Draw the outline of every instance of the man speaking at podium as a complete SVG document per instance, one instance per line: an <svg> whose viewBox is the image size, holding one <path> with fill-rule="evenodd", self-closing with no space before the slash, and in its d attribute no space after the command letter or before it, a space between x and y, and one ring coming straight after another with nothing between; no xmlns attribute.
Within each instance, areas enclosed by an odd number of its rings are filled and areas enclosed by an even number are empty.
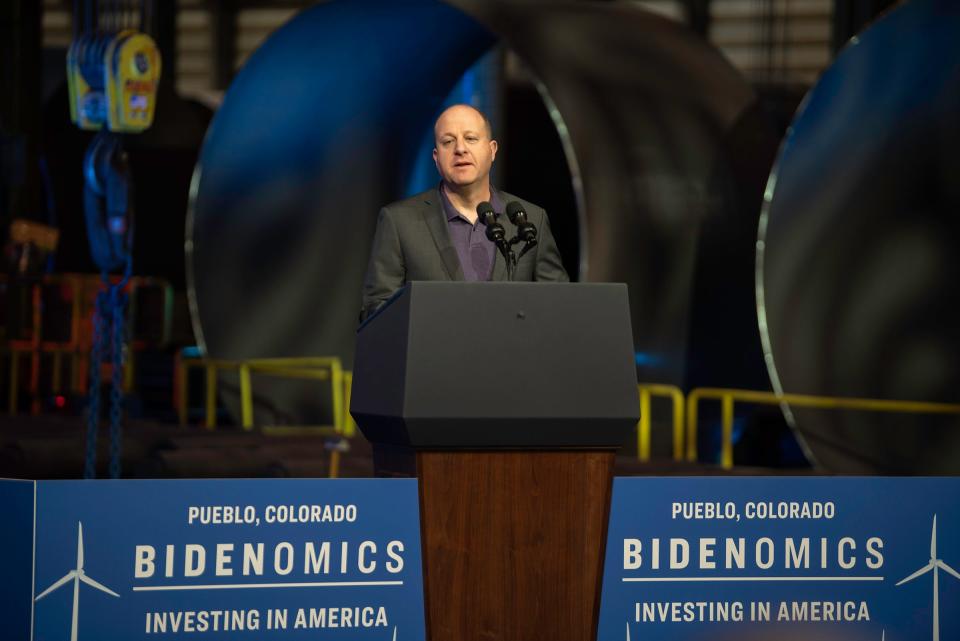
<svg viewBox="0 0 960 641"><path fill-rule="evenodd" d="M361 319L366 318L407 282L420 280L485 281L511 280L522 281L568 281L545 212L542 208L491 187L489 175L499 145L492 137L489 120L477 109L463 104L451 106L442 113L434 125L435 143L433 155L441 180L438 187L386 206L380 212L363 289ZM522 248L511 271L512 244L521 243Z"/></svg>

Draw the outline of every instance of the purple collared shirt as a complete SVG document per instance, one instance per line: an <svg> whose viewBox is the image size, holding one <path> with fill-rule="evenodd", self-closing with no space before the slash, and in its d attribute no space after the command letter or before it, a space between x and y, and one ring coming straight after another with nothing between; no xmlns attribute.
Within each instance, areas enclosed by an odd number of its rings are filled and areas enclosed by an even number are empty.
<svg viewBox="0 0 960 641"><path fill-rule="evenodd" d="M458 254L465 281L489 281L492 275L496 249L494 244L485 237L486 228L479 219L473 225L458 212L449 200L442 185L440 189L442 207L445 214L452 243ZM503 213L502 202L496 190L492 186L490 202L495 212Z"/></svg>

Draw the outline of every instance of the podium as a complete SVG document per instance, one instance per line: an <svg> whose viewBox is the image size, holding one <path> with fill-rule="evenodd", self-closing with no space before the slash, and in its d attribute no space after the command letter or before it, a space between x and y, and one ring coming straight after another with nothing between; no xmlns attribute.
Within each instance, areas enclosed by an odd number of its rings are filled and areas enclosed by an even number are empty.
<svg viewBox="0 0 960 641"><path fill-rule="evenodd" d="M358 330L350 413L373 446L376 475L418 477L428 637L431 641L515 640L590 641L595 638L614 456L639 418L632 334L625 284L412 282L378 310Z"/></svg>

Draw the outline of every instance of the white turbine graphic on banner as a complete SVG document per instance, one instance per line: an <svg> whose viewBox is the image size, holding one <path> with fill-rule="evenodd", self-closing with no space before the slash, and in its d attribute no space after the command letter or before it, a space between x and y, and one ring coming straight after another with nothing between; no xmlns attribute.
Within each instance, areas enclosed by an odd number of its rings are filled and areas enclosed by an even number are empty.
<svg viewBox="0 0 960 641"><path fill-rule="evenodd" d="M394 626L393 635L392 641L397 641L397 628L398 627Z"/></svg>
<svg viewBox="0 0 960 641"><path fill-rule="evenodd" d="M83 568L84 562L82 523L78 523L77 564L75 569L68 572L65 576L58 580L34 599L38 601L72 580L74 584L71 635L71 641L77 641L78 635L78 610L80 581L85 583L103 592L119 598L119 595L86 575Z"/></svg>
<svg viewBox="0 0 960 641"><path fill-rule="evenodd" d="M626 625L626 641L631 641L630 629L629 622L627 622Z"/></svg>
<svg viewBox="0 0 960 641"><path fill-rule="evenodd" d="M899 586L912 580L932 570L933 576L933 641L939 641L939 582L938 571L942 569L960 580L960 574L944 562L937 557L936 540L936 515L934 515L930 549L930 559L927 565L926 565L907 577L898 582L895 586Z"/></svg>

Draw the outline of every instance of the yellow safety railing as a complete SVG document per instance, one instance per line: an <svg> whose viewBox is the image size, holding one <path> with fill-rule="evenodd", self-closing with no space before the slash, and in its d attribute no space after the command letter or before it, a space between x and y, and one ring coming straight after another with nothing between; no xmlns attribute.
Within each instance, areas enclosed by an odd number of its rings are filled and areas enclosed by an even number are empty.
<svg viewBox="0 0 960 641"><path fill-rule="evenodd" d="M344 414L343 405L343 381L341 360L336 357L309 357L307 358L282 358L249 360L242 362L239 371L241 395L241 415L243 428L249 430L253 428L254 410L253 405L252 374L257 373L285 378L321 380L329 380L331 385L333 424L335 431L339 433L343 431Z"/></svg>
<svg viewBox="0 0 960 641"><path fill-rule="evenodd" d="M129 332L129 348L126 357L124 376L124 388L126 392L132 390L134 385L137 354L140 341L133 338L134 334L133 320L137 317L137 309L140 304L141 291L148 288L158 289L162 292L163 300L161 311L161 333L156 343L163 348L170 343L173 324L174 292L172 285L164 279L152 277L132 277L129 301L127 313Z"/></svg>
<svg viewBox="0 0 960 641"><path fill-rule="evenodd" d="M70 359L71 371L71 392L81 393L78 357L82 340L81 331L82 298L81 294L82 280L79 275L47 275L42 282L31 283L29 294L32 309L30 329L26 338L7 340L4 349L10 353L9 374L8 411L11 416L17 414L20 388L20 361L23 356L29 356L28 380L27 385L31 398L31 414L40 414L39 384L41 355L52 354L52 391L59 394L62 383L62 361L65 354ZM43 322L43 286L59 286L70 294L72 299L70 340L66 342L54 342L43 340L41 333ZM6 282L5 276L0 276L0 282Z"/></svg>
<svg viewBox="0 0 960 641"><path fill-rule="evenodd" d="M798 407L926 414L960 414L960 404L786 394L729 388L696 388L685 396L679 387L663 384L638 384L639 410L640 419L637 425L638 458L646 463L651 458L652 398L670 399L672 407L672 447L674 460L695 462L697 458L698 416L700 400L720 400L722 421L721 465L725 470L733 467L733 428L735 402L777 406L784 403ZM241 397L241 422L244 429L253 429L253 400L252 377L256 374L330 381L332 395L334 424L332 428L308 428L314 432L331 432L348 438L355 435L357 427L349 413L353 372L343 370L339 359L335 357L308 357L304 358L274 358L240 361L196 358L183 359L178 363L176 376L177 408L181 425L187 422L187 371L192 368L204 368L206 383L205 408L205 424L208 429L216 428L217 379L219 371L235 371L239 374ZM331 476L336 476L340 453L334 450L331 454ZM275 427L272 432L281 433L287 428ZM297 431L306 428L288 428Z"/></svg>
<svg viewBox="0 0 960 641"><path fill-rule="evenodd" d="M11 415L17 414L20 389L20 359L29 355L28 386L31 398L31 414L40 413L39 380L41 356L52 355L51 391L56 394L62 390L62 366L64 357L70 362L69 389L74 394L86 394L93 319L96 297L102 285L100 274L53 274L43 276L42 280L30 285L30 298L32 310L32 322L28 338L8 340L2 348L10 354L8 410ZM131 391L134 383L135 353L146 346L142 341L133 339L139 292L147 288L161 289L163 295L160 346L167 344L171 335L174 291L170 283L163 279L135 276L129 280L130 305L127 312L128 332L123 380L124 392ZM41 335L44 314L43 293L44 287L60 287L71 302L70 331L66 341L49 341ZM0 283L6 282L6 277L0 274Z"/></svg>
<svg viewBox="0 0 960 641"><path fill-rule="evenodd" d="M651 438L651 398L656 397L672 399L673 417L672 427L673 435L673 460L681 461L683 457L684 413L684 396L682 391L676 386L661 384L638 384L639 398L639 411L640 419L637 426L638 450L638 458L645 463L650 460Z"/></svg>
<svg viewBox="0 0 960 641"><path fill-rule="evenodd" d="M352 396L352 371L343 371L344 401L343 405L344 409L344 416L343 435L348 438L352 438L355 435L358 428L349 410Z"/></svg>
<svg viewBox="0 0 960 641"><path fill-rule="evenodd" d="M174 382L174 400L180 425L186 425L188 420L189 395L188 376L190 370L203 368L205 373L205 428L210 429L216 428L216 407L218 371L222 370L235 371L239 368L239 362L220 359L186 358L179 357L175 365Z"/></svg>
<svg viewBox="0 0 960 641"><path fill-rule="evenodd" d="M235 371L239 375L241 398L241 423L244 430L252 430L254 421L253 374L260 374L287 378L329 380L331 385L333 427L315 426L308 427L276 426L264 427L264 432L276 435L308 432L312 434L335 434L339 436L353 436L353 429L345 408L349 406L349 392L350 372L344 373L340 359L335 357L297 357L293 358L268 358L241 360L190 358L180 358L177 363L175 377L175 396L179 421L183 426L187 422L188 400L188 371L193 368L203 368L205 373L205 427L212 430L216 428L216 410L218 386L218 375L220 371ZM335 445L330 452L329 478L338 478L341 452Z"/></svg>
<svg viewBox="0 0 960 641"><path fill-rule="evenodd" d="M202 368L205 373L205 425L209 430L216 427L216 409L218 389L218 374L222 371L236 371L239 378L241 401L241 426L246 430L252 430L254 421L253 374L260 374L288 378L330 380L334 433L350 436L350 430L345 418L345 392L344 375L340 359L336 357L297 357L293 358L267 358L240 360L182 358L176 366L175 394L179 421L182 425L187 423L188 395L187 377L189 369ZM278 433L285 430L281 428L273 429Z"/></svg>
<svg viewBox="0 0 960 641"><path fill-rule="evenodd" d="M820 396L796 394L777 394L770 392L724 388L698 388L691 391L686 399L687 445L687 460L693 462L697 460L698 405L702 399L717 400L721 401L722 431L721 465L725 469L733 468L733 427L735 402L769 405L788 404L792 406L822 409L839 409L902 413L943 414L960 414L960 404L953 404L911 401Z"/></svg>

